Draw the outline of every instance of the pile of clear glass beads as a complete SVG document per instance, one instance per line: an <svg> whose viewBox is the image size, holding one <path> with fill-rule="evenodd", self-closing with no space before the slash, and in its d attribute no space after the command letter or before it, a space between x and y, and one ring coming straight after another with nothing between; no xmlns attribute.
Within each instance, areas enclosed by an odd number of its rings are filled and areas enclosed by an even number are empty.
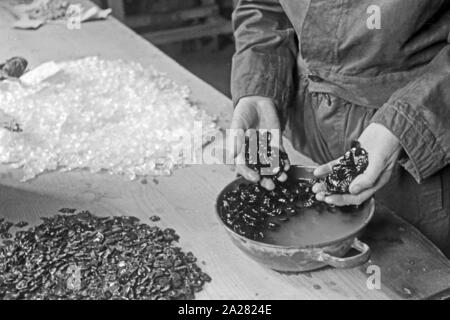
<svg viewBox="0 0 450 320"><path fill-rule="evenodd" d="M204 136L212 136L217 130L215 119L193 105L189 100L189 90L175 83L164 75L151 68L145 68L136 63L102 60L94 56L60 64L62 71L53 77L34 85L26 85L16 81L5 81L0 84L0 109L13 117L21 126L22 132L13 132L0 128L0 162L7 163L25 170L23 180L28 180L45 171L60 170L66 171L82 168L95 172L105 170L112 174L123 174L132 179L139 175L169 175L174 168L185 164L183 139L193 133L197 123L201 123Z"/></svg>

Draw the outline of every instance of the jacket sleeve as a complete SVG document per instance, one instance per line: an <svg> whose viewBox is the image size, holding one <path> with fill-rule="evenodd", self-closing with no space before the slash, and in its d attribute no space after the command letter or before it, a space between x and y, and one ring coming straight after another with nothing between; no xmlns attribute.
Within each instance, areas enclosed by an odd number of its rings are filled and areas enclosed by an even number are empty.
<svg viewBox="0 0 450 320"><path fill-rule="evenodd" d="M400 163L409 171L419 183L446 166L450 164L450 33L447 44L427 67L424 73L405 87L397 91L383 107L377 111L372 121L383 125L389 129L399 138L407 156Z"/></svg>
<svg viewBox="0 0 450 320"><path fill-rule="evenodd" d="M298 49L296 37L294 30L283 10L278 0L240 0L233 14L233 25L236 44L236 52L233 58L231 85L231 89L234 105L243 97L254 95L268 97L273 99L279 111L286 107L294 92L294 85L293 76L296 64L296 58Z"/></svg>

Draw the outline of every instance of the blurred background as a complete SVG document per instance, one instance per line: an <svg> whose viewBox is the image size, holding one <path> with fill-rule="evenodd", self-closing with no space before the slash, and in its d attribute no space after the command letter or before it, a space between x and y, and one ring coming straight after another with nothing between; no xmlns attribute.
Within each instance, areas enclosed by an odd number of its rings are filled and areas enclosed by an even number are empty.
<svg viewBox="0 0 450 320"><path fill-rule="evenodd" d="M97 0L96 3L103 8L111 8L115 17L150 41L190 71L226 95L230 96L230 83L231 60L234 50L231 22L231 14L237 0Z"/></svg>

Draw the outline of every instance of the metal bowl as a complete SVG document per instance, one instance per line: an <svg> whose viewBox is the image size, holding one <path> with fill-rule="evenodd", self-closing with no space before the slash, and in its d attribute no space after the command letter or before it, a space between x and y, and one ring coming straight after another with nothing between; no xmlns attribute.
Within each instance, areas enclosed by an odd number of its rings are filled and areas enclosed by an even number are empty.
<svg viewBox="0 0 450 320"><path fill-rule="evenodd" d="M361 234L372 218L375 211L375 202L372 198L353 213L363 215L364 218L360 224L351 230L344 236L336 239L323 241L299 246L282 246L269 244L248 239L238 234L224 224L220 216L221 204L225 194L236 189L241 183L248 183L243 178L239 178L225 187L223 191L218 196L216 204L216 214L219 220L227 231L233 243L247 255L256 261L271 269L284 272L304 272L318 269L327 266L331 266L337 268L352 268L364 263L370 258L370 247L357 239ZM300 167L296 166L289 173L290 179L312 178L313 167ZM352 248L360 252L354 256L344 257Z"/></svg>

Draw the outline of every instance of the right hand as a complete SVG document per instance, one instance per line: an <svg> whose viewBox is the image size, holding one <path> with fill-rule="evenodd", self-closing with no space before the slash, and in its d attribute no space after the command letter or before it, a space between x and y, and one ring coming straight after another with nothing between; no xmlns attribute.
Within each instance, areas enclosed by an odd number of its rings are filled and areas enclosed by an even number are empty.
<svg viewBox="0 0 450 320"><path fill-rule="evenodd" d="M258 173L245 166L244 154L245 134L249 129L276 129L280 130L279 141L271 141L271 144L278 147L281 151L285 151L282 144L282 140L280 123L273 100L269 98L256 96L249 96L240 99L234 111L232 122L230 128L235 130L233 138L236 143L233 148L232 156L237 160L238 165L236 165L237 172L242 175L245 179L255 183L260 182L262 187L272 191L275 187L274 182L268 178L261 179ZM288 175L284 172L278 178L279 181L286 181ZM289 170L290 163L287 160L284 171Z"/></svg>

